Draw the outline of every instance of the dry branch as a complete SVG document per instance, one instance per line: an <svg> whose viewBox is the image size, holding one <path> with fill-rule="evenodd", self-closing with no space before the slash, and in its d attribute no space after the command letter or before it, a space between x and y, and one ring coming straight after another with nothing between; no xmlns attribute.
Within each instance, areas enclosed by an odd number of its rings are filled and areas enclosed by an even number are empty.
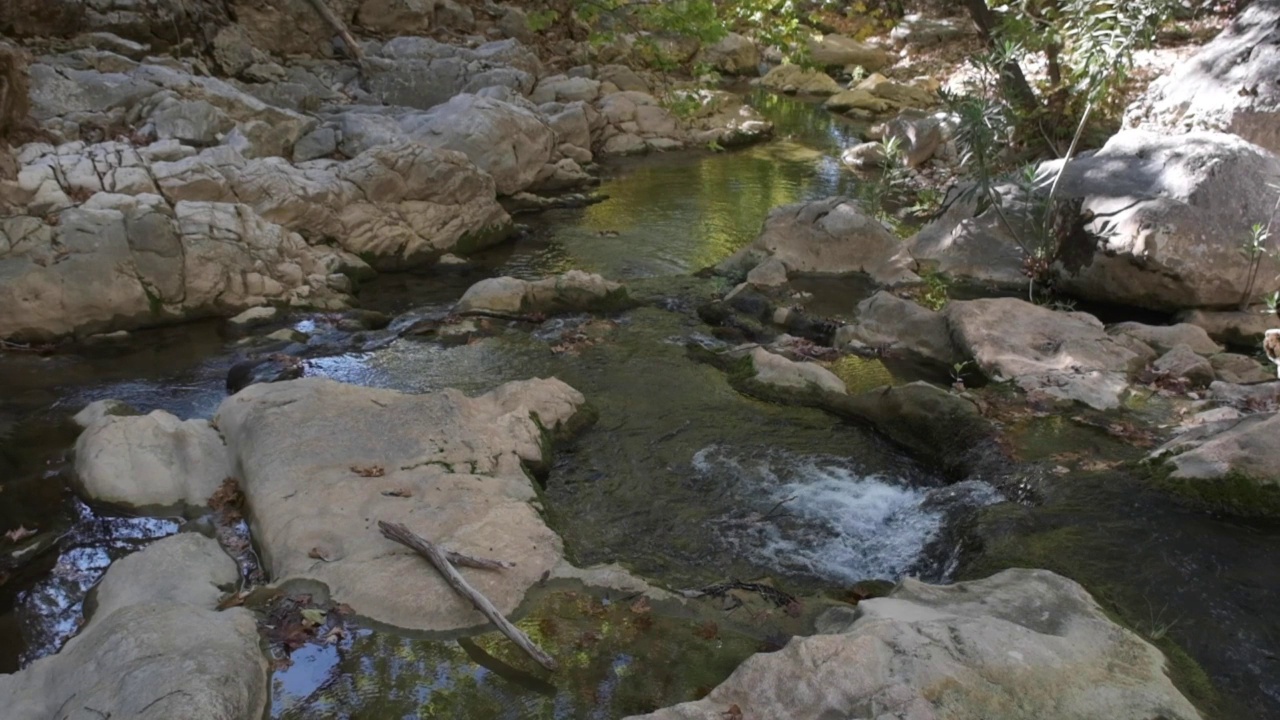
<svg viewBox="0 0 1280 720"><path fill-rule="evenodd" d="M508 621L492 604L489 600L469 585L453 566L447 554L425 539L415 534L402 524L379 521L378 526L385 537L412 549L427 559L455 591L465 598L506 636L546 669L556 670L558 665L554 659L530 640L524 633ZM450 554L468 561L492 563L497 561L481 561L452 553ZM498 568L504 566L499 563Z"/></svg>
<svg viewBox="0 0 1280 720"><path fill-rule="evenodd" d="M324 0L308 0L317 12L339 35L347 46L349 51L358 64L363 68L364 64L363 50L345 24Z"/></svg>

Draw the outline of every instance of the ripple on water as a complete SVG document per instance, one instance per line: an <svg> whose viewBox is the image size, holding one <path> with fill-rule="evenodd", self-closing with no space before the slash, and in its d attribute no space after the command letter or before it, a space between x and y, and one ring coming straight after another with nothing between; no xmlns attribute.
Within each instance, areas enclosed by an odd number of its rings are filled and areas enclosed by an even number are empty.
<svg viewBox="0 0 1280 720"><path fill-rule="evenodd" d="M739 476L739 494L756 496L757 513L722 519L726 540L756 561L785 573L850 583L870 579L895 580L917 569L929 545L944 528L955 508L999 502L999 492L984 483L968 483L961 489L912 485L907 479L863 471L847 459L824 456L799 456L774 452L762 458L745 459L714 445L698 452L694 459L694 470L703 475L727 473Z"/></svg>

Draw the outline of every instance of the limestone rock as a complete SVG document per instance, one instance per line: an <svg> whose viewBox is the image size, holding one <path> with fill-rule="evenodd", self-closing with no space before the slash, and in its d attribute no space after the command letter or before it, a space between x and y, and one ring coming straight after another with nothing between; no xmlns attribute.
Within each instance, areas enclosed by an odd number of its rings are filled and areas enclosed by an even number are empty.
<svg viewBox="0 0 1280 720"><path fill-rule="evenodd" d="M896 45L923 48L954 40L963 36L973 34L974 30L970 23L954 18L929 18L917 13L906 15L896 23L889 36Z"/></svg>
<svg viewBox="0 0 1280 720"><path fill-rule="evenodd" d="M1276 379L1275 374L1271 368L1265 366L1248 356L1230 353L1220 353L1209 356L1209 360L1217 378L1227 383L1244 385L1268 382Z"/></svg>
<svg viewBox="0 0 1280 720"><path fill-rule="evenodd" d="M888 597L861 601L852 622L833 615L819 620L824 634L791 640L781 651L753 656L704 699L667 708L634 720L715 720L729 707L749 708L753 717L805 720L840 717L912 718L922 720L967 717L1001 720L1037 718L1089 718L1199 720L1200 715L1167 678L1163 654L1135 634L1115 624L1080 585L1046 570L1010 569L982 580L937 587L906 578Z"/></svg>
<svg viewBox="0 0 1280 720"><path fill-rule="evenodd" d="M81 428L85 429L102 419L111 416L135 416L140 414L135 408L121 401L112 399L93 401L74 416L72 421Z"/></svg>
<svg viewBox="0 0 1280 720"><path fill-rule="evenodd" d="M239 579L236 564L212 539L187 533L160 540L142 551L117 561L109 568L93 594L96 607L85 627L56 654L39 660L14 675L0 675L0 697L6 698L5 717L14 720L42 720L53 717L86 720L107 716L142 720L258 718L265 712L269 696L266 658L259 648L259 638L253 614L243 608L215 611L221 586L232 586Z"/></svg>
<svg viewBox="0 0 1280 720"><path fill-rule="evenodd" d="M836 334L836 347L854 343L869 347L888 347L895 356L914 363L949 372L964 359L953 344L947 319L944 315L884 291L880 291L858 305L856 321L840 328Z"/></svg>
<svg viewBox="0 0 1280 720"><path fill-rule="evenodd" d="M402 127L411 139L440 148L462 152L478 167L493 176L498 194L511 195L531 185L541 169L551 158L555 143L555 134L536 113L511 104L474 95L461 94L419 116L411 116L402 122Z"/></svg>
<svg viewBox="0 0 1280 720"><path fill-rule="evenodd" d="M877 46L864 43L836 34L829 34L824 36L815 36L807 41L809 56L813 63L825 67L844 67L854 65L873 72L890 64L893 60L887 51Z"/></svg>
<svg viewBox="0 0 1280 720"><path fill-rule="evenodd" d="M700 56L702 61L724 74L736 76L758 76L762 58L760 50L751 39L736 33L729 33L712 45L703 47Z"/></svg>
<svg viewBox="0 0 1280 720"><path fill-rule="evenodd" d="M456 310L461 313L476 312L511 315L544 314L567 312L616 309L627 302L627 292L623 286L595 274L572 270L560 275L536 281L527 281L509 277L500 277L483 280L470 287L459 301Z"/></svg>
<svg viewBox="0 0 1280 720"><path fill-rule="evenodd" d="M1107 332L1112 335L1121 334L1128 335L1144 343L1158 352L1165 353L1179 346L1186 346L1195 353L1202 355L1211 355L1221 352L1223 348L1213 341L1203 329L1191 324L1183 323L1167 326L1156 326L1133 322L1125 322L1109 327Z"/></svg>
<svg viewBox="0 0 1280 720"><path fill-rule="evenodd" d="M783 93L808 95L833 95L841 92L844 88L827 74L818 70L804 69L797 65L783 64L772 69L760 80L764 87Z"/></svg>
<svg viewBox="0 0 1280 720"><path fill-rule="evenodd" d="M1280 414L1264 413L1202 426L1180 435L1151 454L1149 461L1166 465L1169 471L1166 482L1182 494L1212 508L1246 516L1280 517L1280 446L1274 440L1280 429Z"/></svg>
<svg viewBox="0 0 1280 720"><path fill-rule="evenodd" d="M511 39L488 43L473 49L444 44L427 38L406 36L395 38L383 45L377 54L366 58L366 84L370 93L384 104L425 110L447 102L461 93L476 93L485 88L503 86L522 94L532 91L537 77L541 74L541 65L536 56L518 41Z"/></svg>
<svg viewBox="0 0 1280 720"><path fill-rule="evenodd" d="M1189 345L1177 345L1155 361L1152 367L1156 373L1175 378L1183 378L1189 381L1192 387L1197 388L1207 387L1216 379L1213 367L1208 359L1198 354Z"/></svg>
<svg viewBox="0 0 1280 720"><path fill-rule="evenodd" d="M413 34L424 33L430 29L435 3L431 0L364 0L360 5L355 18L359 25L376 32L392 32L400 34Z"/></svg>
<svg viewBox="0 0 1280 720"><path fill-rule="evenodd" d="M1119 341L1105 332L1101 323L1093 316L1077 312L1057 312L1014 298L951 301L943 311L949 322L953 339L960 350L970 356L985 375L993 380L1012 380L1026 392L1039 391L1053 397L1081 402L1097 409L1111 409L1119 406L1130 375L1141 369L1152 356L1149 348Z"/></svg>
<svg viewBox="0 0 1280 720"><path fill-rule="evenodd" d="M762 233L752 244L718 266L722 272L731 272L736 266L747 270L770 256L782 262L788 268L788 275L838 275L866 274L880 284L889 285L917 281L918 277L912 271L913 264L902 243L876 220L864 214L855 202L838 197L778 207L771 211L765 221Z"/></svg>
<svg viewBox="0 0 1280 720"><path fill-rule="evenodd" d="M1126 111L1125 125L1161 132L1195 130L1218 130L1234 134L1280 155L1280 88L1273 80L1280 75L1280 36L1275 32L1280 20L1280 1L1260 0L1247 5L1224 31L1171 73L1155 81Z"/></svg>
<svg viewBox="0 0 1280 720"><path fill-rule="evenodd" d="M335 602L346 602L360 615L403 628L444 631L483 624L482 617L413 552L380 536L375 521L399 522L444 547L462 553L514 562L516 566L500 573L459 569L504 615L517 608L527 589L562 560L561 541L532 507L537 495L524 468L546 471L549 434L567 432L580 423L584 397L557 379L512 382L472 399L453 389L418 395L341 384L323 379L302 379L289 382L253 385L223 402L216 417L234 455L249 508L248 519L273 579L307 578L326 584Z"/></svg>
<svg viewBox="0 0 1280 720"><path fill-rule="evenodd" d="M183 421L161 409L144 416L107 415L91 424L77 440L75 467L77 476L87 495L95 500L134 507L202 506L225 479L233 474L221 436L204 420Z"/></svg>
<svg viewBox="0 0 1280 720"><path fill-rule="evenodd" d="M787 390L805 390L812 389L839 394L846 394L845 384L833 373L820 365L809 362L797 362L758 347L752 351L750 356L754 372L753 381L778 389Z"/></svg>
<svg viewBox="0 0 1280 720"><path fill-rule="evenodd" d="M845 150L841 155L840 159L843 164L855 170L865 171L883 168L889 163L888 155L883 144L879 142L863 142Z"/></svg>
<svg viewBox="0 0 1280 720"><path fill-rule="evenodd" d="M1232 310L1191 310L1178 314L1179 321L1201 327L1215 341L1229 345L1256 348L1260 345L1267 330L1280 329L1280 317L1262 308L1251 309L1246 311Z"/></svg>

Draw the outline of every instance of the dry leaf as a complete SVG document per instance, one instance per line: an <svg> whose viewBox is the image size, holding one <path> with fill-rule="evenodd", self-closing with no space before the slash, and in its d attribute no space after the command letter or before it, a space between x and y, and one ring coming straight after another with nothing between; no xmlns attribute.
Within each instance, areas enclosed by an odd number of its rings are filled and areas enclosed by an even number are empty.
<svg viewBox="0 0 1280 720"><path fill-rule="evenodd" d="M6 532L4 536L13 543L17 543L38 533L37 529L28 529L21 525L17 528Z"/></svg>
<svg viewBox="0 0 1280 720"><path fill-rule="evenodd" d="M707 622L697 627L694 631L695 636L708 640L713 640L717 638L719 634L719 629L717 624L713 621L708 620Z"/></svg>
<svg viewBox="0 0 1280 720"><path fill-rule="evenodd" d="M631 604L630 609L631 612L637 614L645 614L650 612L651 606L648 598L643 596Z"/></svg>
<svg viewBox="0 0 1280 720"><path fill-rule="evenodd" d="M319 547L314 547L308 552L308 557L326 562L332 561L329 555Z"/></svg>
<svg viewBox="0 0 1280 720"><path fill-rule="evenodd" d="M217 610L223 610L243 605L248 595L247 591L243 591L230 594L222 599L217 606Z"/></svg>
<svg viewBox="0 0 1280 720"><path fill-rule="evenodd" d="M305 623L315 626L321 625L325 622L326 614L324 610L313 608L308 608L301 611L301 615Z"/></svg>
<svg viewBox="0 0 1280 720"><path fill-rule="evenodd" d="M326 634L322 640L327 644L335 644L345 637L347 631L341 626L335 624Z"/></svg>
<svg viewBox="0 0 1280 720"><path fill-rule="evenodd" d="M404 488L398 488L394 489L381 491L381 495L389 497L406 498L412 496L412 492L408 489Z"/></svg>
<svg viewBox="0 0 1280 720"><path fill-rule="evenodd" d="M720 715L727 720L743 720L743 713L739 705L735 704L731 704L727 710Z"/></svg>
<svg viewBox="0 0 1280 720"><path fill-rule="evenodd" d="M383 477L385 474L385 469L380 465L374 465L366 467L356 466L354 465L349 468L352 472L362 477L371 478Z"/></svg>

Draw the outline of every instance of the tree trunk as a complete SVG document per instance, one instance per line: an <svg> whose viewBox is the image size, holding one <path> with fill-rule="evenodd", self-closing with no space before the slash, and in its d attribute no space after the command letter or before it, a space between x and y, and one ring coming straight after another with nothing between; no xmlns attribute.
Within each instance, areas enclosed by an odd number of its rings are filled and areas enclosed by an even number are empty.
<svg viewBox="0 0 1280 720"><path fill-rule="evenodd" d="M1040 105L1018 62L1011 59L1001 68L1001 82L1011 101L1017 109L1028 112L1039 109ZM996 20L984 0L965 0L965 5L981 37L987 46L993 50L996 46Z"/></svg>

